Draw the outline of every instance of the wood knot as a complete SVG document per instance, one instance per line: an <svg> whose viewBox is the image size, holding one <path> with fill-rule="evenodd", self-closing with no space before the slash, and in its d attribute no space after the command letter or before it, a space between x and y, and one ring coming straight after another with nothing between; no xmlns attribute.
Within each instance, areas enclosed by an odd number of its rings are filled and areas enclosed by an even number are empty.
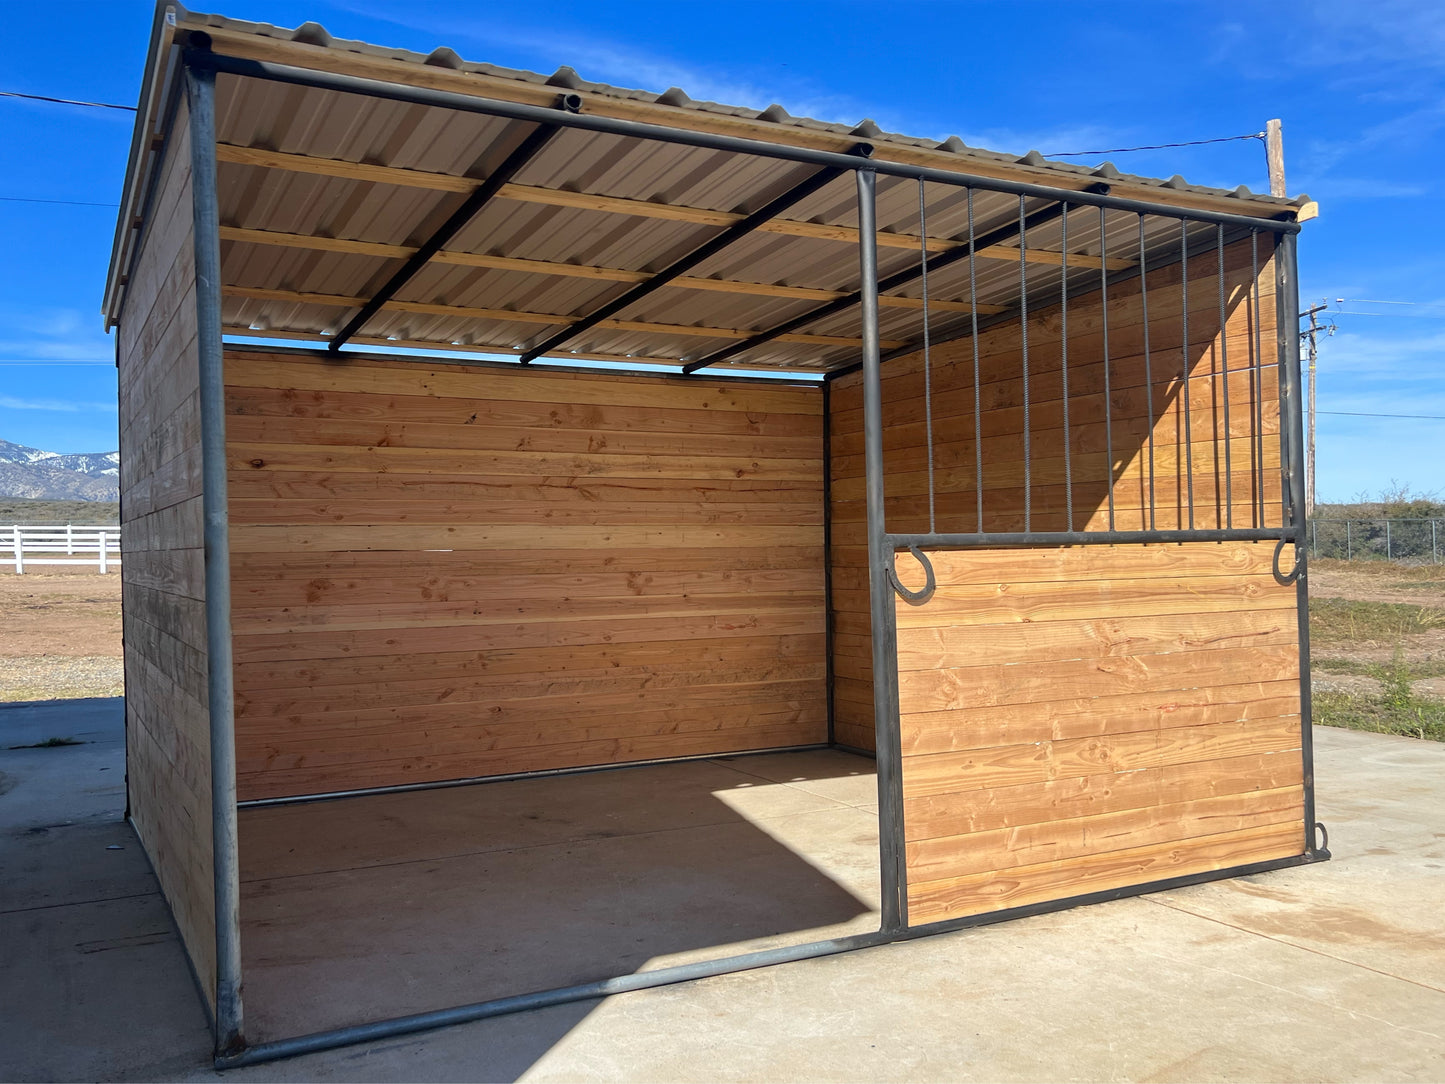
<svg viewBox="0 0 1445 1084"><path fill-rule="evenodd" d="M254 458L249 461L250 466L257 469L262 468L265 464L264 459L258 458Z"/></svg>

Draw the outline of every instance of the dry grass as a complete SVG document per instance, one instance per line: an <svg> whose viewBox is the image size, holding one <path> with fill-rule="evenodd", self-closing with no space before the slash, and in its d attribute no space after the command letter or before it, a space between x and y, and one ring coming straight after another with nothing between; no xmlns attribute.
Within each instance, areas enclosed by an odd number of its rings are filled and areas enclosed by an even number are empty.
<svg viewBox="0 0 1445 1084"><path fill-rule="evenodd" d="M1408 566L1379 562L1318 561L1310 569L1310 615L1315 721L1321 724L1445 741L1445 702L1430 691L1431 680L1445 675L1445 566ZM1349 675L1342 681L1329 675Z"/></svg>
<svg viewBox="0 0 1445 1084"><path fill-rule="evenodd" d="M15 498L0 498L0 525L46 526L51 525L114 525L119 523L119 506L116 502L61 500L46 500Z"/></svg>

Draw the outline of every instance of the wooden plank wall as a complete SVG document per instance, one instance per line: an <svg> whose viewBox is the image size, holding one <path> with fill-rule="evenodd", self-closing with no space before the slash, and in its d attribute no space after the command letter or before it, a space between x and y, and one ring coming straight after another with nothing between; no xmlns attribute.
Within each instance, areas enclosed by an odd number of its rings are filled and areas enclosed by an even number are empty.
<svg viewBox="0 0 1445 1084"><path fill-rule="evenodd" d="M243 799L826 742L821 391L816 387L672 380L377 360L332 361L265 351L231 350L226 361L239 779Z"/></svg>
<svg viewBox="0 0 1445 1084"><path fill-rule="evenodd" d="M1282 517L1277 366L1266 363L1256 377L1255 360L1275 357L1274 271L1268 243L1260 240L1257 306L1249 240L1225 248L1224 319L1219 306L1218 256L1212 252L1189 259L1187 278L1177 263L1110 289L1108 299L1110 425L1104 425L1103 305L1097 292L1070 300L1066 316L1059 304L1031 312L1028 327L1029 520L1032 530L1108 529L1111 480L1116 529L1279 525ZM933 350L931 371L936 522L939 532L1025 531L1023 329L1015 321L980 333L976 395L972 339L941 344ZM833 383L830 408L835 730L839 743L872 749L873 722L867 586L861 377L855 373ZM883 366L887 526L894 532L929 530L923 364L919 354ZM1072 509L1065 491L1064 408L1067 400ZM1063 395L1063 344L1067 344L1068 396ZM982 419L980 442L974 439L975 406ZM1188 395L1182 394L1188 357ZM900 572L913 563L904 555Z"/></svg>
<svg viewBox="0 0 1445 1084"><path fill-rule="evenodd" d="M1299 668L1296 588L1277 583L1271 571L1273 542L934 552L938 592L924 606L897 603L905 829L910 923L919 924L1303 853L1304 839Z"/></svg>
<svg viewBox="0 0 1445 1084"><path fill-rule="evenodd" d="M175 125L147 236L128 286L119 331L120 465L127 773L132 819L173 912L203 989L214 1005L215 965L210 756L204 578L196 307L188 126L184 104Z"/></svg>

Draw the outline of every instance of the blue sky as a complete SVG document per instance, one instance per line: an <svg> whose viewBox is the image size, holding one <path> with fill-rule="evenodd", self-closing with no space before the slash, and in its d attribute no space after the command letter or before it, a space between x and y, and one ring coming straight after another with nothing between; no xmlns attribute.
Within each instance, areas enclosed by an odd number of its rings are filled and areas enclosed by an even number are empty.
<svg viewBox="0 0 1445 1084"><path fill-rule="evenodd" d="M1174 142L1259 131L1270 116L1284 120L1290 191L1316 197L1323 212L1301 238L1303 303L1328 297L1338 331L1320 345L1319 498L1344 499L1399 483L1445 494L1444 421L1349 414L1445 415L1445 223L1435 190L1445 157L1445 5L1391 2L1232 6L1209 3L611 3L318 2L227 0L224 14L287 26L316 20L336 35L425 51L445 43L469 58L544 71L568 63L587 78L651 90L681 85L691 96L848 122L870 117L889 130L1014 151L1060 152ZM116 446L113 353L98 312L116 211L118 201L131 126L130 114L0 98L0 139L9 150L0 195L0 437L57 451L108 450ZM52 7L2 0L7 47L0 59L0 90L134 104L153 11L145 2L71 3L61 23ZM1250 141L1113 156L1126 170L1223 186L1267 187L1262 144Z"/></svg>

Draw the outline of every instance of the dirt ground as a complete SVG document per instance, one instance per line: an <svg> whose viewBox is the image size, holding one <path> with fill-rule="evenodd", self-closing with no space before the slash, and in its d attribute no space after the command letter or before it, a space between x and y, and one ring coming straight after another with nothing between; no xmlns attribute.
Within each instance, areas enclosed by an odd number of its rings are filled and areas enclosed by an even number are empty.
<svg viewBox="0 0 1445 1084"><path fill-rule="evenodd" d="M1428 607L1445 607L1445 565L1404 566L1380 562L1321 560L1312 562L1308 571L1312 597L1340 597L1353 600L1411 604Z"/></svg>
<svg viewBox="0 0 1445 1084"><path fill-rule="evenodd" d="M1414 694L1445 698L1445 565L1405 566L1383 562L1317 561L1310 566L1309 579L1312 604L1312 656L1315 691L1368 696L1382 691L1379 670L1386 667L1405 675ZM1360 605L1345 608L1333 600Z"/></svg>
<svg viewBox="0 0 1445 1084"><path fill-rule="evenodd" d="M121 655L121 577L117 571L102 575L93 569L80 567L31 571L20 575L0 570L0 701L22 701L59 698L119 695L123 690Z"/></svg>

